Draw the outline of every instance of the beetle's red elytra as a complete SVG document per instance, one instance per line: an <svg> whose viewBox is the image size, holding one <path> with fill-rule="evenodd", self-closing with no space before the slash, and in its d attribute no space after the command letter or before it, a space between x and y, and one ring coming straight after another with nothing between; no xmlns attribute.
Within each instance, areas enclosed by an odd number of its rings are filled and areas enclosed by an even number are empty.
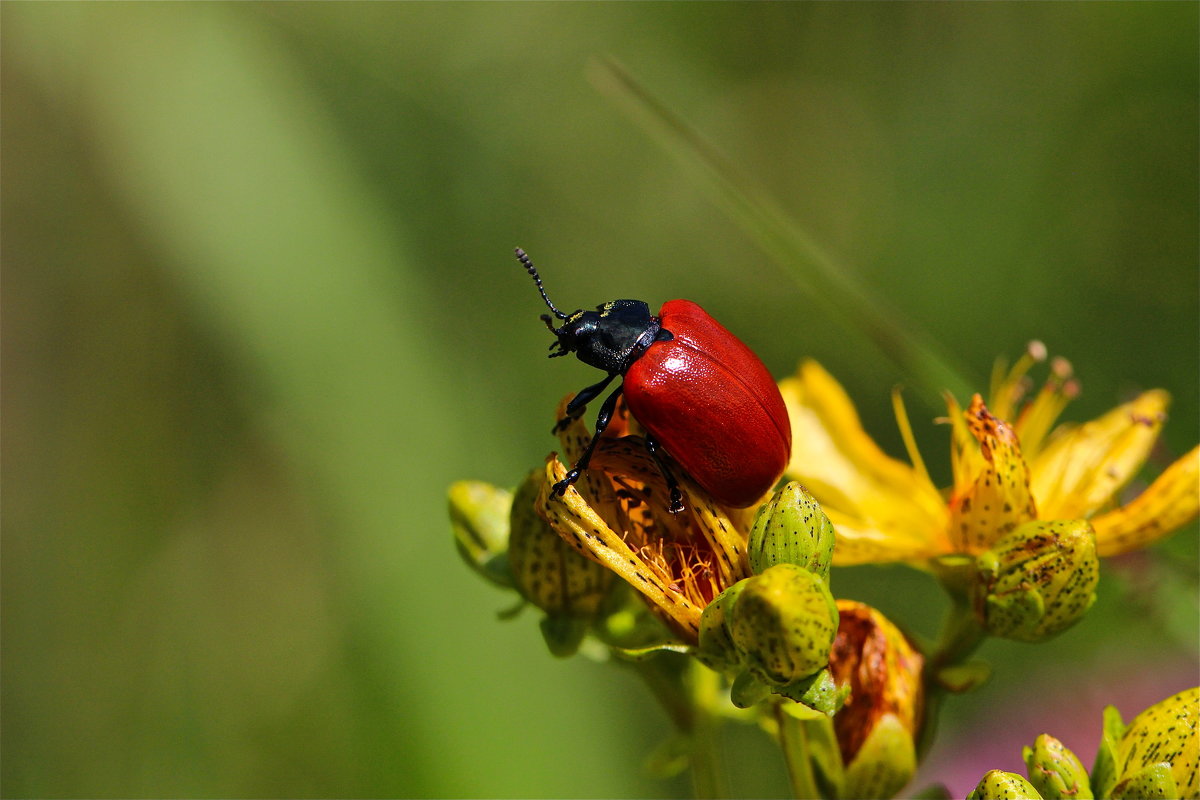
<svg viewBox="0 0 1200 800"><path fill-rule="evenodd" d="M658 315L663 329L670 331L675 338L653 344L630 366L623 379L623 392L632 415L703 489L724 505L743 508L761 499L780 479L791 452L791 428L786 408L773 377L753 351L695 303L684 299L666 302Z"/></svg>
<svg viewBox="0 0 1200 800"><path fill-rule="evenodd" d="M561 312L550 300L529 257L518 247L515 254L532 276L546 305L563 324L556 328L549 314L541 317L557 340L551 345L551 358L574 353L581 361L604 371L607 377L579 392L568 405L566 415L556 426L556 430L582 415L590 401L599 396L618 375L623 382L606 397L597 416L594 436L575 465L553 489L560 495L583 473L622 393L631 414L646 431L646 447L665 477L670 493L670 511L683 511L682 496L662 449L717 501L729 507L747 507L763 497L781 477L791 454L791 429L786 408L773 377L754 352L695 303L687 300L671 300L653 317L647 304L636 300L615 300L597 307L596 311Z"/></svg>

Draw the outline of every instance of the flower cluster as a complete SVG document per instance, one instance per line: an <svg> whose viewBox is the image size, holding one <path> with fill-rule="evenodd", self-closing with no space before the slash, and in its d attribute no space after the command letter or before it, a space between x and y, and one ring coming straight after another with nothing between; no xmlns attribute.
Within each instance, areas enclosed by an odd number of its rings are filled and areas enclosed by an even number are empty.
<svg viewBox="0 0 1200 800"><path fill-rule="evenodd" d="M1101 746L1090 776L1078 757L1053 736L1042 734L1023 753L1029 780L1014 773L992 770L985 775L967 800L996 800L1019 797L1034 800L1065 798L1177 798L1194 799L1200 797L1200 688L1191 688L1147 708L1126 726L1116 708L1109 706L1104 710Z"/></svg>
<svg viewBox="0 0 1200 800"><path fill-rule="evenodd" d="M1148 544L1197 516L1200 447L1179 458L1134 500L1118 506L1116 498L1142 467L1165 419L1167 393L1150 390L1083 426L1054 425L1078 387L1065 360L1052 361L1049 378L1034 392L1027 372L1046 355L1036 344L1010 368L998 366L988 400L977 394L965 408L947 396L952 484L939 490L925 468L898 392L892 398L910 462L890 458L867 436L845 391L822 367L808 360L779 385L792 425L793 450L783 486L746 510L722 506L675 464L683 511L631 418L620 404L578 482L563 481L592 439L580 416L566 414L569 396L556 409L562 455L552 454L513 492L466 481L451 488L451 514L460 553L478 573L543 611L542 629L552 653L569 656L590 636L616 656L642 664L668 658L680 686L726 685L730 719L755 719L778 737L797 795L890 797L903 789L915 772L933 694L969 689L985 674L968 657L986 635L1037 643L1076 624L1095 600L1100 560ZM1034 787L1045 797L1070 796L1080 784L1133 796L1142 788L1195 790L1194 738L1168 766L1141 762L1141 716L1129 726L1105 725L1111 764L1088 776L1057 741L1043 736L1026 754ZM833 596L830 566L906 562L936 575L948 592L953 607L941 641L921 648L877 609ZM1021 777L989 772L975 796L1037 796ZM686 730L701 711L721 707L710 698L686 713L672 715ZM685 677L697 670L721 677L706 681ZM1176 765L1191 763L1191 778Z"/></svg>

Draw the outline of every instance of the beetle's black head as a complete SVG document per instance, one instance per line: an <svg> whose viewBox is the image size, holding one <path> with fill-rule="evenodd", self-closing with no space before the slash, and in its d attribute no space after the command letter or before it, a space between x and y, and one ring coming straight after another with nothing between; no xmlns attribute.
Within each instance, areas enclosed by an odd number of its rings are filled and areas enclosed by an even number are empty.
<svg viewBox="0 0 1200 800"><path fill-rule="evenodd" d="M634 300L617 300L598 306L596 311L577 311L567 317L562 326L554 328L548 315L542 316L558 340L550 348L557 348L550 357L561 356L574 352L581 361L610 373L624 373L642 352L659 337L661 327L658 319L651 314L649 306L645 302Z"/></svg>
<svg viewBox="0 0 1200 800"><path fill-rule="evenodd" d="M574 353L583 362L612 374L625 372L629 367L653 342L671 338L671 334L662 330L659 319L651 314L649 306L645 302L634 300L618 300L603 304L594 311L576 311L568 316L558 310L548 298L532 262L519 247L516 252L518 258L533 277L546 304L558 319L564 323L556 328L550 315L542 315L542 319L557 339L551 346L550 358Z"/></svg>

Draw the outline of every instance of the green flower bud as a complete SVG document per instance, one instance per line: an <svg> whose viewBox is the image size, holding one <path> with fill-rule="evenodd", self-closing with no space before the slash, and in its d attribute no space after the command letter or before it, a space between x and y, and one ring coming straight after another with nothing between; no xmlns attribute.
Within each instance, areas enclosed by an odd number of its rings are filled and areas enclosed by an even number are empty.
<svg viewBox="0 0 1200 800"><path fill-rule="evenodd" d="M539 470L531 474L519 488L513 498L508 553L509 566L516 589L530 602L549 614L542 628L552 651L557 655L573 654L586 627L574 623L594 616L609 593L614 573L578 554L536 511L534 507L545 475Z"/></svg>
<svg viewBox="0 0 1200 800"><path fill-rule="evenodd" d="M916 750L912 734L901 719L894 714L886 714L877 720L858 752L846 768L842 796L848 798L886 798L896 796L913 777L917 768Z"/></svg>
<svg viewBox="0 0 1200 800"><path fill-rule="evenodd" d="M1034 520L1021 525L976 558L976 573L973 593L975 612L990 635L1026 642L1036 642L1050 638L1076 623L1094 602L1099 571L1094 532L1086 520L1056 521Z"/></svg>
<svg viewBox="0 0 1200 800"><path fill-rule="evenodd" d="M1078 758L1056 738L1042 733L1035 741L1033 747L1023 747L1023 755L1030 781L1045 800L1090 800L1093 796L1087 771Z"/></svg>
<svg viewBox="0 0 1200 800"><path fill-rule="evenodd" d="M734 644L728 627L729 612L747 582L743 580L726 589L704 608L701 617L696 656L701 662L715 671L727 673L739 669L743 662L743 656Z"/></svg>
<svg viewBox="0 0 1200 800"><path fill-rule="evenodd" d="M747 667L754 677L771 686L785 686L815 673L826 665L838 624L837 607L823 580L807 570L791 564L777 564L758 575L745 579L743 588L727 612L727 626L734 645L742 653Z"/></svg>
<svg viewBox="0 0 1200 800"><path fill-rule="evenodd" d="M789 482L759 509L749 535L748 552L752 572L759 574L776 564L785 563L803 567L827 581L835 542L834 527L813 496L797 482Z"/></svg>
<svg viewBox="0 0 1200 800"><path fill-rule="evenodd" d="M510 509L512 502L512 493L479 481L460 481L451 485L448 492L449 513L457 550L465 562L475 571L495 584L512 589L513 583L507 566L506 555L509 533Z"/></svg>
<svg viewBox="0 0 1200 800"><path fill-rule="evenodd" d="M990 770L983 778L974 791L968 795L967 800L1041 800L1041 796L1033 786L1022 777L1014 773L1005 772L998 770Z"/></svg>
<svg viewBox="0 0 1200 800"><path fill-rule="evenodd" d="M1126 728L1115 746L1116 782L1108 796L1124 798L1200 798L1200 689L1194 688L1173 696L1143 711Z"/></svg>

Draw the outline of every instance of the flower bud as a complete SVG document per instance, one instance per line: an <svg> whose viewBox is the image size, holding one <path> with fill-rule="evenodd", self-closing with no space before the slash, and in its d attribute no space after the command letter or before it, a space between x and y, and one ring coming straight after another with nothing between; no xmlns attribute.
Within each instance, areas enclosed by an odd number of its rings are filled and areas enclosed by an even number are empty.
<svg viewBox="0 0 1200 800"><path fill-rule="evenodd" d="M1116 782L1107 796L1126 798L1174 797L1191 799L1200 796L1200 689L1194 688L1180 693L1158 703L1139 714L1125 729L1114 747Z"/></svg>
<svg viewBox="0 0 1200 800"><path fill-rule="evenodd" d="M1036 642L1050 638L1076 623L1094 602L1099 573L1094 532L1086 520L1054 521L1035 520L1022 524L976 558L976 572L973 594L975 612L990 635L1026 642Z"/></svg>
<svg viewBox="0 0 1200 800"><path fill-rule="evenodd" d="M815 673L827 664L838 621L837 607L823 580L803 568L790 564L777 564L758 575L745 579L743 588L727 611L727 625L731 639L754 677L771 686L786 686Z"/></svg>
<svg viewBox="0 0 1200 800"><path fill-rule="evenodd" d="M511 493L480 481L460 481L451 485L448 492L449 513L457 550L467 564L479 574L496 584L509 589L513 586L506 560L509 532L510 509L512 501Z"/></svg>
<svg viewBox="0 0 1200 800"><path fill-rule="evenodd" d="M968 795L967 800L1041 800L1042 796L1037 791L1026 779L1014 773L1005 772L998 770L991 770L985 775L976 788Z"/></svg>
<svg viewBox="0 0 1200 800"><path fill-rule="evenodd" d="M870 798L893 797L912 779L917 767L916 749L912 734L896 714L886 714L879 718L853 760L846 766L841 797L850 798Z"/></svg>
<svg viewBox="0 0 1200 800"><path fill-rule="evenodd" d="M844 706L834 717L833 723L843 762L846 766L844 797L892 797L908 783L916 769L915 739L923 717L924 700L921 677L924 660L899 629L878 611L862 603L841 599L837 604L840 616L839 627L830 658L830 668L836 681L851 693Z"/></svg>
<svg viewBox="0 0 1200 800"><path fill-rule="evenodd" d="M729 631L730 610L746 584L746 580L742 580L726 589L704 608L701 617L696 656L705 665L718 672L731 672L741 667L744 658L735 645Z"/></svg>
<svg viewBox="0 0 1200 800"><path fill-rule="evenodd" d="M552 651L559 655L572 653L582 635L582 629L565 621L591 618L597 612L610 590L614 573L578 554L536 511L535 504L545 475L539 470L531 474L515 493L512 504L508 559L515 586L528 601L547 612L549 620L542 627Z"/></svg>
<svg viewBox="0 0 1200 800"><path fill-rule="evenodd" d="M1054 737L1042 733L1035 741L1033 746L1023 748L1023 756L1031 783L1045 800L1090 800L1093 795L1087 771L1076 755Z"/></svg>
<svg viewBox="0 0 1200 800"><path fill-rule="evenodd" d="M751 570L757 575L775 564L786 563L802 567L827 581L835 542L834 528L816 500L801 484L793 481L787 484L774 494L772 498L759 509L749 535L748 551Z"/></svg>

